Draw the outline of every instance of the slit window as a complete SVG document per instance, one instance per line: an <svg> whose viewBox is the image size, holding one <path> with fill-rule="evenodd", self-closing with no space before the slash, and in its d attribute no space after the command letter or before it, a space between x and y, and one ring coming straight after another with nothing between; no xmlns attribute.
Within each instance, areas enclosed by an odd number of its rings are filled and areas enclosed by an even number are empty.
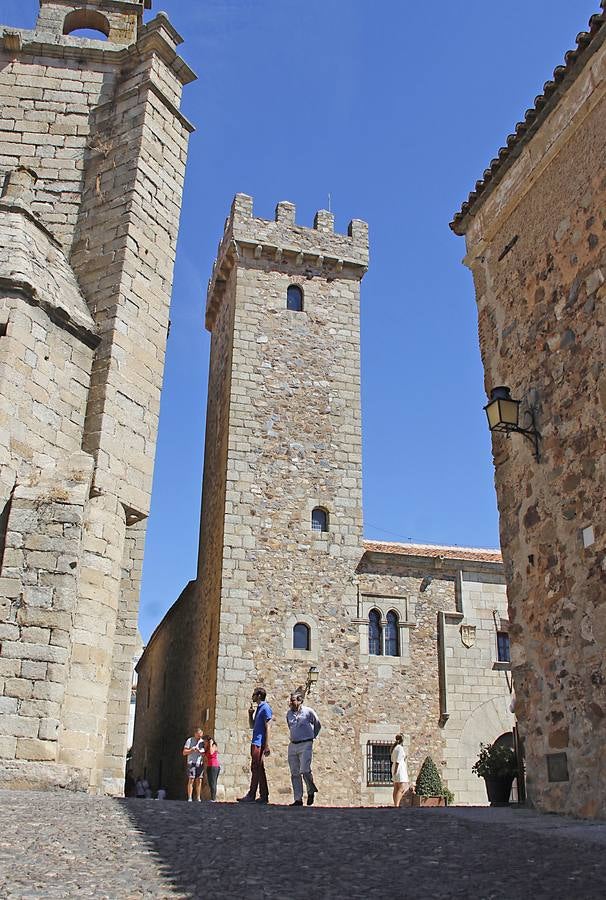
<svg viewBox="0 0 606 900"><path fill-rule="evenodd" d="M298 622L300 623L295 624L293 628L293 649L309 651L310 649L310 629L307 624Z"/></svg>
<svg viewBox="0 0 606 900"><path fill-rule="evenodd" d="M303 290L297 285L290 285L287 290L287 309L293 311L303 311Z"/></svg>

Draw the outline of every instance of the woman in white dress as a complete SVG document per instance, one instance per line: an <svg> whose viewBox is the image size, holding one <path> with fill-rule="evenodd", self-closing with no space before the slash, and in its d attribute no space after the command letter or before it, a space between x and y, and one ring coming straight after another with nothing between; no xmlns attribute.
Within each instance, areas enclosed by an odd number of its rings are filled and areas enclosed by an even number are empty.
<svg viewBox="0 0 606 900"><path fill-rule="evenodd" d="M403 736L399 733L395 738L395 744L391 752L393 791L393 802L395 807L399 807L401 801L409 786L408 781L407 758L406 752L403 746Z"/></svg>

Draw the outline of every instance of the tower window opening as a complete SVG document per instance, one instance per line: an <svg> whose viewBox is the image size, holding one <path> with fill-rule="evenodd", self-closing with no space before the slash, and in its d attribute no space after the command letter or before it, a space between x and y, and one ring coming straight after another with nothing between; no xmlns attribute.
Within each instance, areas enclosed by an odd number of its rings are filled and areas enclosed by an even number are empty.
<svg viewBox="0 0 606 900"><path fill-rule="evenodd" d="M377 656L383 655L383 631L381 621L381 613L376 609L372 609L369 614L369 654Z"/></svg>
<svg viewBox="0 0 606 900"><path fill-rule="evenodd" d="M303 311L303 290L297 285L289 285L287 292L287 309L293 311Z"/></svg>
<svg viewBox="0 0 606 900"><path fill-rule="evenodd" d="M294 625L293 630L293 649L296 649L308 651L310 650L310 629L307 624L299 622Z"/></svg>
<svg viewBox="0 0 606 900"><path fill-rule="evenodd" d="M328 514L326 510L320 507L316 507L312 512L311 520L312 530L316 532L328 532Z"/></svg>

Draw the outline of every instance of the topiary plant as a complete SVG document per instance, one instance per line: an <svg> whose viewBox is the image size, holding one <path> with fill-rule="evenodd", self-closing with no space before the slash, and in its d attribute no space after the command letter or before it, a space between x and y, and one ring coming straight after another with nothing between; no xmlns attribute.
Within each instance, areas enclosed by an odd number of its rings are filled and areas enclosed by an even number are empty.
<svg viewBox="0 0 606 900"><path fill-rule="evenodd" d="M427 797L440 797L444 796L444 787L440 775L436 766L431 757L427 756L425 759L418 774L415 786L415 793L420 796Z"/></svg>

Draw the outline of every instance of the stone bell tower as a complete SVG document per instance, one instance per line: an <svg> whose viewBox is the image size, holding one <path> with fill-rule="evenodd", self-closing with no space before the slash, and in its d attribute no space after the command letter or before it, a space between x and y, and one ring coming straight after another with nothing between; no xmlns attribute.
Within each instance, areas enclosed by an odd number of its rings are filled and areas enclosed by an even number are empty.
<svg viewBox="0 0 606 900"><path fill-rule="evenodd" d="M190 123L179 112L182 87L196 77L175 51L181 39L163 13L144 25L143 12L150 0L40 0L40 14L34 31L0 25L0 215L0 685L0 783L11 786L66 786L119 793L123 784L132 663L137 641L137 612L146 519L149 509L174 260ZM72 35L82 28L89 30L85 38Z"/></svg>
<svg viewBox="0 0 606 900"><path fill-rule="evenodd" d="M322 700L314 699L322 716L326 698L347 704L347 658L358 664L357 594L353 578L362 542L361 439L359 328L360 283L368 264L368 226L358 219L350 223L348 235L335 234L332 213L319 211L312 228L297 226L293 204L278 203L274 222L253 217L252 198L239 194L235 198L218 253L208 293L206 324L212 335L199 572L199 623L208 670L198 672L193 682L206 685L204 698L197 698L193 717L204 707L223 751L226 795L232 798L245 790L249 772L242 751L249 739L246 714L252 684L264 684L280 718L290 689L305 682L310 665L321 664ZM343 745L353 741L352 727L337 721L322 734L324 760L343 758ZM359 760L352 744L352 773L343 789L335 788L334 801L355 802ZM277 791L288 792L289 782L283 766L277 766L271 777ZM293 627L302 624L307 647L293 647ZM284 728L276 732L276 747L285 740Z"/></svg>

